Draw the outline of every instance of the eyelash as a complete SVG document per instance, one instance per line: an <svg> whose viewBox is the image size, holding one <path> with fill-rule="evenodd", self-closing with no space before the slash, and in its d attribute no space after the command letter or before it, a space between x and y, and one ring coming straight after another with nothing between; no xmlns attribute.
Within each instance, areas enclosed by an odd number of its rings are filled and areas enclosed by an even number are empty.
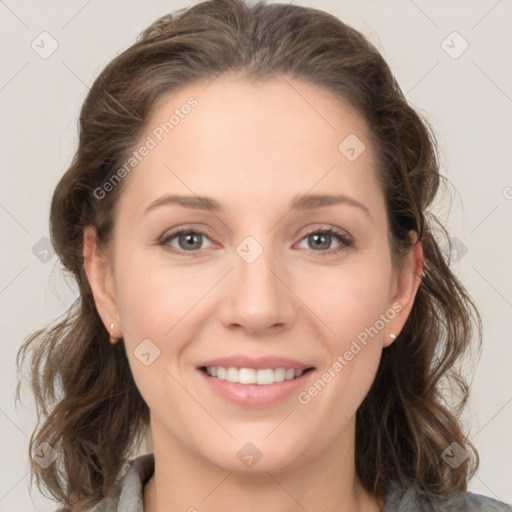
<svg viewBox="0 0 512 512"><path fill-rule="evenodd" d="M337 230L331 227L317 229L305 234L301 239L301 241L311 235L316 234L329 235L338 239L342 244L339 248L325 251L318 251L310 250L310 251L323 257L336 255L346 250L354 245L353 241ZM184 251L182 250L177 250L168 245L171 240L182 234L196 234L210 238L207 234L199 230L183 227L163 236L158 242L158 244L173 253L182 256L187 256L199 253L203 250Z"/></svg>

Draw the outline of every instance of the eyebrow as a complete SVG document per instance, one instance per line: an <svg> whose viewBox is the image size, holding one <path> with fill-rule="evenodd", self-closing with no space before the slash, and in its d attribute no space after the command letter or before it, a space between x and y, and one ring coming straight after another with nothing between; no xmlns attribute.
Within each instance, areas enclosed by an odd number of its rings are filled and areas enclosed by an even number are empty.
<svg viewBox="0 0 512 512"><path fill-rule="evenodd" d="M368 208L358 201L344 194L336 194L332 195L324 194L308 194L295 196L292 200L290 208L293 211L300 211L340 204L344 204L361 209L371 220L372 217ZM206 196L188 195L164 195L151 203L144 212L144 214L158 207L166 205L175 205L190 209L207 210L214 212L222 212L223 208L217 200Z"/></svg>

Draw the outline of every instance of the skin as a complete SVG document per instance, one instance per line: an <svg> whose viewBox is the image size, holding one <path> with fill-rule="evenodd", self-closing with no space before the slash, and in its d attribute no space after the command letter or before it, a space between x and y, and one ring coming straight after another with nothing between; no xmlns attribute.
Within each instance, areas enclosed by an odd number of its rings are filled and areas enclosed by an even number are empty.
<svg viewBox="0 0 512 512"><path fill-rule="evenodd" d="M85 229L85 266L98 310L108 332L114 322L114 337L123 337L135 382L150 409L155 473L145 488L144 510L162 512L195 510L214 512L234 510L290 512L302 507L310 512L380 511L384 502L363 490L354 470L355 413L373 382L383 349L394 341L388 334L399 334L411 309L424 262L421 242L408 253L402 271L394 270L387 236L388 226L384 196L374 170L377 164L365 121L356 111L321 88L290 78L255 84L241 78L223 75L211 83L197 83L159 99L143 138L193 95L199 104L131 171L117 207L112 245L104 253L98 250L92 226ZM402 308L307 405L299 403L296 393L274 406L258 409L237 406L213 393L194 368L204 360L236 354L292 357L315 367L303 389L307 390L351 345L352 341L398 302ZM193 210L174 205L161 206L144 213L149 204L168 193L211 196L221 203L223 211ZM291 212L291 198L308 193L342 193L362 203L369 211L345 203ZM179 236L159 246L161 236L185 225L193 231L205 232L192 252ZM355 134L367 147L355 161L349 161L337 148L348 134ZM318 249L312 235L332 225L355 242L338 253L332 253L344 244L332 235ZM252 236L264 251L250 264L235 251L247 236ZM161 353L149 366L143 365L133 352L148 337ZM241 463L236 453L249 441L262 453L261 459L250 468Z"/></svg>

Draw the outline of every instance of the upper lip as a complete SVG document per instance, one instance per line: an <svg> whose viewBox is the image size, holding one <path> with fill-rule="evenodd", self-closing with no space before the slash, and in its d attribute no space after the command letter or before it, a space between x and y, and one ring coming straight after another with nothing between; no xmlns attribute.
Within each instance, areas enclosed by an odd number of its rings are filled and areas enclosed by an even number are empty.
<svg viewBox="0 0 512 512"><path fill-rule="evenodd" d="M235 355L233 356L208 360L203 362L198 365L198 368L205 367L222 367L227 368L231 367L238 368L267 369L275 369L279 368L290 369L300 369L305 370L314 367L309 364L305 364L295 360L287 358L271 356L256 358L252 358L246 355Z"/></svg>

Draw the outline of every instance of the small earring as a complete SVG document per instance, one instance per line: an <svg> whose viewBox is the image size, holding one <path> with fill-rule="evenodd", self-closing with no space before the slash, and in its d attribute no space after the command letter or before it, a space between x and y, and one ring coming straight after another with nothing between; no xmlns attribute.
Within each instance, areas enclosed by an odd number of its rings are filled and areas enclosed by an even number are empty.
<svg viewBox="0 0 512 512"><path fill-rule="evenodd" d="M113 333L115 324L113 323L112 322L111 326L109 338L109 342L112 343L113 343L118 340L117 339L113 337Z"/></svg>
<svg viewBox="0 0 512 512"><path fill-rule="evenodd" d="M396 335L392 333L393 334L389 334L389 336L390 338L395 339L396 337Z"/></svg>

